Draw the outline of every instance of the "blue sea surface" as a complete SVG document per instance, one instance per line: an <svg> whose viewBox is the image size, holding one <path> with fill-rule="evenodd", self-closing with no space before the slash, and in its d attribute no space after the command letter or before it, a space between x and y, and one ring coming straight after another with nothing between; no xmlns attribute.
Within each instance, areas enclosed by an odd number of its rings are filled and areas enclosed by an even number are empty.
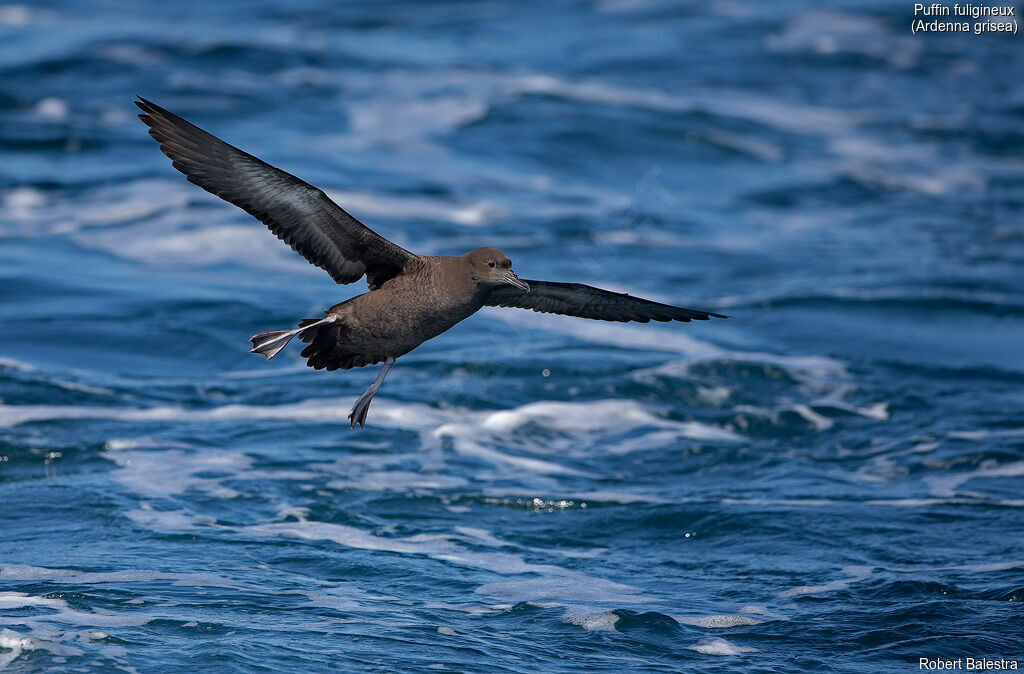
<svg viewBox="0 0 1024 674"><path fill-rule="evenodd" d="M57 0L0 5L0 667L11 671L248 672L252 671L695 672L915 672L921 658L1024 658L1024 37L910 34L913 3L608 0L561 2L141 2ZM397 361L362 430L349 430L346 414L377 368L328 373L307 369L294 344L271 362L248 352L250 334L287 327L365 289L336 285L243 212L198 189L174 171L134 114L139 94L318 186L375 230L420 254L459 254L486 244L504 249L523 278L575 281L732 316L729 320L684 324L607 324L512 309L487 309Z"/></svg>

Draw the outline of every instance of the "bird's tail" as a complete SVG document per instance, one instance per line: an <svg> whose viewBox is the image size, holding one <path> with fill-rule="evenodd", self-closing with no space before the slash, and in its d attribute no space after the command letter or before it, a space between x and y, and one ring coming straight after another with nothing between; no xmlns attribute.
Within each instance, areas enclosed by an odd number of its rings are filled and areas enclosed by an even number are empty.
<svg viewBox="0 0 1024 674"><path fill-rule="evenodd" d="M324 319L306 319L301 322L299 328L291 330L273 330L260 333L250 338L253 347L249 352L262 354L269 360L275 356L296 336L307 329L326 323L333 323L337 318L333 315L329 315Z"/></svg>
<svg viewBox="0 0 1024 674"><path fill-rule="evenodd" d="M297 330L272 330L257 334L250 338L253 347L250 352L263 354L268 360L272 358L280 352L298 332Z"/></svg>

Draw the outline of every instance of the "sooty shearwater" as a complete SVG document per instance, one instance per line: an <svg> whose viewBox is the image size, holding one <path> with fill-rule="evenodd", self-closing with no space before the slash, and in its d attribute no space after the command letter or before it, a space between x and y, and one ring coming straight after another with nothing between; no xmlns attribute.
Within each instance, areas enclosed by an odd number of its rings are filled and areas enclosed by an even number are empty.
<svg viewBox="0 0 1024 674"><path fill-rule="evenodd" d="M267 331L251 337L252 351L273 359L296 335L307 345L301 353L310 367L334 371L384 362L374 382L355 404L349 416L350 426L364 426L370 403L396 359L487 306L512 307L598 320L629 322L706 320L725 315L676 307L580 284L523 280L514 273L509 257L496 248L483 247L459 256L430 256L414 254L377 234L339 207L321 190L234 147L151 102L140 98L136 103L143 112L140 117L171 162L191 182L253 215L309 262L325 270L339 284L353 283L365 275L369 291L326 309L324 318L302 320L296 329Z"/></svg>

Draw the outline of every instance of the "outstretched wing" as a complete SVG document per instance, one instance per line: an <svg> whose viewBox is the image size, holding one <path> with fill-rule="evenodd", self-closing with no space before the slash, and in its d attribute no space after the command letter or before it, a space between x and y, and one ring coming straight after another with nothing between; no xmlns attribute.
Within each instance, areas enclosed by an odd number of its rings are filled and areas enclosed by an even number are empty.
<svg viewBox="0 0 1024 674"><path fill-rule="evenodd" d="M711 317L727 319L726 315L677 307L581 284L537 281L524 279L531 289L527 292L512 286L502 286L495 288L486 304L492 306L524 308L543 313L552 313L591 319L624 322L674 321L707 320Z"/></svg>
<svg viewBox="0 0 1024 674"><path fill-rule="evenodd" d="M191 182L246 211L261 221L276 235L314 265L325 269L338 284L353 283L366 273L368 286L373 290L420 258L377 234L354 218L328 198L323 191L232 146L157 105L141 98L135 103L144 112L140 116L173 164Z"/></svg>

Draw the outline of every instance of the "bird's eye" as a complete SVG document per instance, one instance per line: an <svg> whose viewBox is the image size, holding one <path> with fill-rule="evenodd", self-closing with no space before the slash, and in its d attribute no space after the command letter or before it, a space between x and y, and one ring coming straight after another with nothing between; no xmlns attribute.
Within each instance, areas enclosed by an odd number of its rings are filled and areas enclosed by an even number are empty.
<svg viewBox="0 0 1024 674"><path fill-rule="evenodd" d="M492 260L488 262L488 266L492 268L495 267L495 262Z"/></svg>

